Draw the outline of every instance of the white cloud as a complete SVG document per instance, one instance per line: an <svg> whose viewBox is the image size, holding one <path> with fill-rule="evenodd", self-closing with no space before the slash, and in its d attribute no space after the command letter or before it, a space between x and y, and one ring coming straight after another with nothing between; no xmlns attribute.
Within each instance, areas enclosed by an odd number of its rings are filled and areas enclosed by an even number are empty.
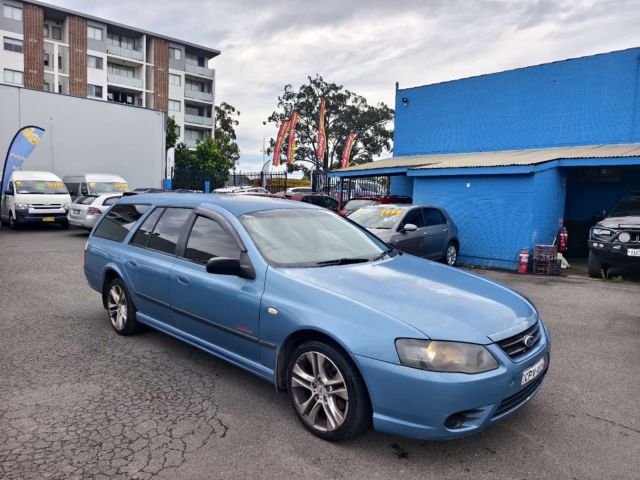
<svg viewBox="0 0 640 480"><path fill-rule="evenodd" d="M264 2L256 0L235 1L157 0L136 1L138 15L131 17L133 2L122 0L108 2L65 0L58 5L220 49L223 53L211 63L217 70L217 101L227 101L242 111L238 133L242 156L240 168L255 170L261 162L262 138L274 136L275 127L261 124L275 108L276 99L285 84L290 83L297 87L310 75L321 74L326 80L338 83L366 97L372 103L383 101L393 106L395 81L403 87L426 84L636 46L640 44L640 9L637 1L629 0L540 0L536 1L506 0L469 2L465 0L349 1L341 0Z"/></svg>

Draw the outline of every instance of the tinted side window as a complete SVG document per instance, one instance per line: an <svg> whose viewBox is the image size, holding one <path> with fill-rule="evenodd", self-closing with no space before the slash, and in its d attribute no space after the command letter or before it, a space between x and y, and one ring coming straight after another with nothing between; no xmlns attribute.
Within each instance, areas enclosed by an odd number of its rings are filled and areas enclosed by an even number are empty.
<svg viewBox="0 0 640 480"><path fill-rule="evenodd" d="M112 208L99 224L94 232L94 236L120 242L124 240L130 230L148 207L145 205L119 205Z"/></svg>
<svg viewBox="0 0 640 480"><path fill-rule="evenodd" d="M216 222L208 218L199 216L193 226L186 245L185 258L199 263L206 264L209 259L215 257L222 257L239 258L240 254L240 250L231 236Z"/></svg>
<svg viewBox="0 0 640 480"><path fill-rule="evenodd" d="M187 219L191 213L191 209L179 208L167 208L160 218L154 229L147 247L164 253L175 254L176 246L181 232Z"/></svg>
<svg viewBox="0 0 640 480"><path fill-rule="evenodd" d="M431 226L437 225L446 224L446 219L442 213L438 209L432 208L426 208L428 209L423 209L425 217L426 225Z"/></svg>
<svg viewBox="0 0 640 480"><path fill-rule="evenodd" d="M146 247L152 232L156 224L158 219L164 210L163 208L157 208L148 216L139 228L135 234L131 242L134 245Z"/></svg>
<svg viewBox="0 0 640 480"><path fill-rule="evenodd" d="M402 220L401 228L408 224L413 224L420 228L424 227L425 225L423 217L421 210L417 208L412 210L408 213L406 215L403 221Z"/></svg>

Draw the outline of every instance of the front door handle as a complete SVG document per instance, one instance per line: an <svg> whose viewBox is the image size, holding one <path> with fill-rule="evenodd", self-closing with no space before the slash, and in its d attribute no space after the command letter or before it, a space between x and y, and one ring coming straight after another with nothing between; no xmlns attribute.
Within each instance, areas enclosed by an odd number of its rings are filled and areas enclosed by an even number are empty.
<svg viewBox="0 0 640 480"><path fill-rule="evenodd" d="M180 284L187 285L190 283L188 277L185 277L187 276L181 274L177 274L176 276L177 280Z"/></svg>
<svg viewBox="0 0 640 480"><path fill-rule="evenodd" d="M445 228L441 231L445 232L448 232L448 228Z"/></svg>
<svg viewBox="0 0 640 480"><path fill-rule="evenodd" d="M130 259L128 259L127 262L130 266L135 267L137 266L137 263L134 261Z"/></svg>

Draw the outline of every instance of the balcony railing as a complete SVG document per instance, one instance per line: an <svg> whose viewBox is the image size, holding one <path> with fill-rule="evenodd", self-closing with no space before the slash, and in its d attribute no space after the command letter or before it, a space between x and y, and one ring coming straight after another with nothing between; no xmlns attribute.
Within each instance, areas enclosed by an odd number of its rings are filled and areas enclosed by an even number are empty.
<svg viewBox="0 0 640 480"><path fill-rule="evenodd" d="M119 47L111 45L107 45L107 52L114 55L130 58L141 61L143 60L143 54L141 50L129 49L130 48Z"/></svg>
<svg viewBox="0 0 640 480"><path fill-rule="evenodd" d="M186 123L198 124L202 125L211 126L213 125L213 121L212 117L206 117L202 116L185 114L184 118Z"/></svg>
<svg viewBox="0 0 640 480"><path fill-rule="evenodd" d="M185 89L185 94L184 92L185 97L210 102L214 101L213 100L213 94L210 92L202 92L193 90Z"/></svg>
<svg viewBox="0 0 640 480"><path fill-rule="evenodd" d="M214 70L212 69L186 63L185 70L188 73L192 73L210 78L214 78Z"/></svg>
<svg viewBox="0 0 640 480"><path fill-rule="evenodd" d="M107 78L109 83L115 83L128 86L135 88L142 89L143 83L141 78L129 77L119 75L111 73L109 73Z"/></svg>

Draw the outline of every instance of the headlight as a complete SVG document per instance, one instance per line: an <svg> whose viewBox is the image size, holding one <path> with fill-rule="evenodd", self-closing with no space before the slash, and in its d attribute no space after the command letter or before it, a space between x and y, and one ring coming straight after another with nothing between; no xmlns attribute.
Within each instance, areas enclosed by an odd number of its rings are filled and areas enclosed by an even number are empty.
<svg viewBox="0 0 640 480"><path fill-rule="evenodd" d="M498 363L488 350L483 345L443 341L435 341L412 339L397 339L395 343L400 362L406 366L431 371L469 373L480 373L498 368Z"/></svg>
<svg viewBox="0 0 640 480"><path fill-rule="evenodd" d="M594 228L592 231L593 235L600 236L611 236L613 235L613 231L606 229Z"/></svg>
<svg viewBox="0 0 640 480"><path fill-rule="evenodd" d="M17 203L16 205L15 203L15 208L19 210L25 210L29 208L29 204L21 203Z"/></svg>
<svg viewBox="0 0 640 480"><path fill-rule="evenodd" d="M631 239L630 233L624 232L618 236L618 240L623 243L626 243L630 241Z"/></svg>

